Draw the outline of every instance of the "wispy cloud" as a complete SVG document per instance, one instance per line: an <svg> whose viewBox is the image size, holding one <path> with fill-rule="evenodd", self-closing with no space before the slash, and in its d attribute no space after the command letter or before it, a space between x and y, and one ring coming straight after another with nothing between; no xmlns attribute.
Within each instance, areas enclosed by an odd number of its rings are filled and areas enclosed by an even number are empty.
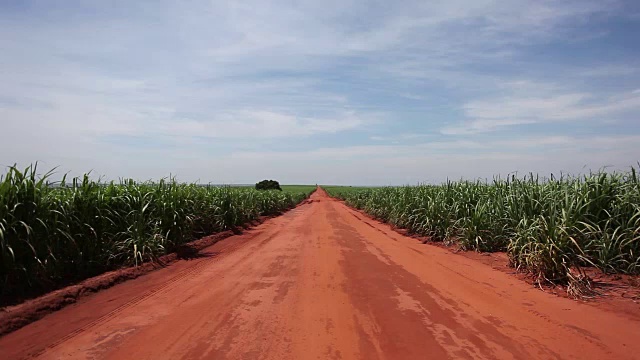
<svg viewBox="0 0 640 360"><path fill-rule="evenodd" d="M527 124L550 123L561 121L574 121L595 119L605 123L610 122L612 118L630 114L634 117L640 109L640 93L635 91L621 93L611 96L605 97L587 93L564 93L552 90L545 94L540 94L539 89L533 92L516 90L513 95L469 102L463 106L465 116L470 119L457 125L444 127L441 132L448 135L462 135L501 130L501 128Z"/></svg>
<svg viewBox="0 0 640 360"><path fill-rule="evenodd" d="M254 138L277 138L299 136L309 136L319 134L330 134L355 129L365 123L364 119L359 118L351 112L342 113L330 118L308 118L287 114L268 111L255 111L245 110L219 114L217 118L202 121L190 120L175 121L162 123L157 130L164 135L170 135L188 137L200 137L241 139Z"/></svg>

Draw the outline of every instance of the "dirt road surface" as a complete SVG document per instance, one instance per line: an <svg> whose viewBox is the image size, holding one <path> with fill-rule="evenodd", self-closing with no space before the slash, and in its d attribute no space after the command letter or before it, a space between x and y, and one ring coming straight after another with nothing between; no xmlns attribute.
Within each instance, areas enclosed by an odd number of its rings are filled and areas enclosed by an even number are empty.
<svg viewBox="0 0 640 360"><path fill-rule="evenodd" d="M0 339L0 360L37 356L44 359L462 359L558 359L621 359L640 358L640 318L544 293L511 275L438 247L425 245L403 236L347 207L320 190L310 197L312 201L237 236L230 237L201 252L200 257L180 261L168 267L90 296Z"/></svg>

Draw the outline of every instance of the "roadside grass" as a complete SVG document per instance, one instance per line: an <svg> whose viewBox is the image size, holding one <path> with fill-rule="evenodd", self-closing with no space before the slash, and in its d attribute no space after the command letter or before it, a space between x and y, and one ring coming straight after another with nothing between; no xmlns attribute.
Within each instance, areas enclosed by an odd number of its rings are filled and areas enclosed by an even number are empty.
<svg viewBox="0 0 640 360"><path fill-rule="evenodd" d="M309 196L312 187L288 187L286 191L258 191L251 187L220 186L178 183L172 179L165 179L155 182L136 182L132 180L104 183L91 180L88 175L59 182L50 182L52 171L40 176L35 165L22 169L10 167L4 175L0 175L0 292L1 298L31 296L120 267L146 262L173 251L183 244L214 233L235 228L265 215L274 215L292 207Z"/></svg>
<svg viewBox="0 0 640 360"><path fill-rule="evenodd" d="M367 190L383 189L385 187L374 187L358 186L336 185L320 185L320 187L326 191L326 192L332 196L334 196L337 194L345 194L354 193Z"/></svg>
<svg viewBox="0 0 640 360"><path fill-rule="evenodd" d="M281 185L281 187L284 192L297 193L304 193L309 195L314 191L316 190L316 185Z"/></svg>
<svg viewBox="0 0 640 360"><path fill-rule="evenodd" d="M322 187L331 195L344 200L351 206L363 210L374 217L416 234L429 237L433 240L459 244L462 248L479 251L507 251L511 265L520 270L532 273L538 283L568 283L570 289L582 289L588 281L581 269L585 267L595 267L606 273L640 274L640 183L635 167L628 172L616 173L597 172L582 176L563 176L559 178L543 179L533 175L518 178L514 176L489 182L475 181L452 181L439 185L429 185L375 188L332 186Z"/></svg>

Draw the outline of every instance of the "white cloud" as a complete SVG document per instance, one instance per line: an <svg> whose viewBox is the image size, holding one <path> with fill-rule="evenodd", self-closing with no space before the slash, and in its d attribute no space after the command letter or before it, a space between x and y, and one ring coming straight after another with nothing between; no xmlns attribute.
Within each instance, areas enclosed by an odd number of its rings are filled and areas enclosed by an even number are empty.
<svg viewBox="0 0 640 360"><path fill-rule="evenodd" d="M625 64L611 64L609 65L605 65L592 67L581 69L576 69L576 75L582 77L593 77L597 78L618 77L628 76L638 74L640 71L640 69L637 65L633 66Z"/></svg>
<svg viewBox="0 0 640 360"><path fill-rule="evenodd" d="M425 182L438 183L447 179L470 179L483 178L492 179L495 175L505 176L511 173L527 174L532 172L547 176L551 174L577 174L605 168L609 170L626 170L638 160L634 145L640 142L640 135L628 136L602 136L594 138L583 138L559 136L526 137L497 141L442 141L411 146L397 145L356 146L336 148L323 148L310 151L296 152L244 152L235 154L228 159L228 163L239 162L250 167L254 166L262 169L270 175L277 176L289 183L297 183L308 179L321 184L387 185L414 184ZM310 167L303 164L315 164Z"/></svg>
<svg viewBox="0 0 640 360"><path fill-rule="evenodd" d="M584 93L566 93L552 92L546 95L521 93L520 95L517 90L515 95L468 102L463 107L465 115L469 120L457 125L442 128L441 133L449 135L460 135L480 133L498 130L510 126L540 123L551 123L559 121L573 121L594 119L600 117L600 121L605 121L614 116L623 114L640 109L640 96L634 92L623 93L604 98Z"/></svg>
<svg viewBox="0 0 640 360"><path fill-rule="evenodd" d="M286 151L270 152L241 152L233 155L237 157L248 158L267 156L278 158L295 158L299 157L312 158L319 158L329 160L338 157L344 159L358 158L364 155L378 159L404 156L409 158L418 156L455 154L462 155L472 152L476 156L482 157L488 154L497 154L502 152L506 155L522 154L528 152L544 153L564 149L568 149L576 151L587 149L595 151L600 148L606 150L624 150L629 149L630 145L640 142L640 135L580 137L560 136L540 136L518 137L506 140L496 140L492 141L480 140L445 140L425 142L411 145L403 144L373 145L338 147L327 147L306 151L300 151L290 152Z"/></svg>
<svg viewBox="0 0 640 360"><path fill-rule="evenodd" d="M214 115L208 120L190 120L168 121L159 125L156 130L163 135L191 137L228 138L234 139L243 138L278 138L298 136L307 136L321 134L331 134L357 128L366 122L356 114L352 112L341 113L331 118L309 118L263 110L259 111L241 110Z"/></svg>

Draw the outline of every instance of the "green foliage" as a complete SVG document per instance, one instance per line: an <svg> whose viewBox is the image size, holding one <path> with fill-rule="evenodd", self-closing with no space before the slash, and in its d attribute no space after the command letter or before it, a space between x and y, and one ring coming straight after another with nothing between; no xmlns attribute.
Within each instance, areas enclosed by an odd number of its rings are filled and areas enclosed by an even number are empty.
<svg viewBox="0 0 640 360"><path fill-rule="evenodd" d="M255 189L258 190L278 190L282 191L282 190L278 182L274 180L264 180L257 183L256 182Z"/></svg>
<svg viewBox="0 0 640 360"><path fill-rule="evenodd" d="M280 185L283 191L288 192L300 193L304 193L309 195L315 191L317 187L316 185Z"/></svg>
<svg viewBox="0 0 640 360"><path fill-rule="evenodd" d="M565 177L542 180L532 175L520 179L513 176L505 180L497 179L490 183L475 181L448 182L441 185L424 185L413 187L390 187L373 189L338 187L324 187L331 195L343 199L350 205L366 212L377 218L434 240L460 244L463 248L481 251L507 251L513 266L534 273L541 282L565 282L571 279L571 269L586 266L594 266L606 272L640 274L640 188L636 168L626 173L594 173L580 177Z"/></svg>
<svg viewBox="0 0 640 360"><path fill-rule="evenodd" d="M93 181L87 176L53 184L48 183L50 172L38 178L35 165L22 171L12 166L0 180L0 295L31 295L55 288L62 284L79 280L125 265L138 264L173 251L182 244L209 234L237 227L264 215L274 215L292 207L307 197L309 193L289 191L263 192L248 188L217 187L178 183L171 179L157 182L137 183L131 180L105 184Z"/></svg>

